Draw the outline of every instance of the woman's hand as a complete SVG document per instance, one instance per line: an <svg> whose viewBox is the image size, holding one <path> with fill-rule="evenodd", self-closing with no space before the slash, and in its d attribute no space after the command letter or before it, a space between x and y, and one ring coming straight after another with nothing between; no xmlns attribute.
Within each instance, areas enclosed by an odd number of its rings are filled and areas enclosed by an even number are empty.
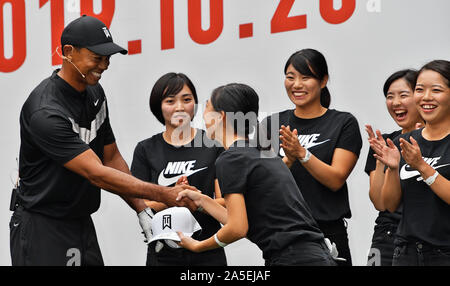
<svg viewBox="0 0 450 286"><path fill-rule="evenodd" d="M400 140L401 154L405 161L410 167L414 169L419 170L424 167L425 162L422 157L421 150L420 152L420 147L417 142L413 137L410 137L410 139L411 143L410 143L401 137Z"/></svg>
<svg viewBox="0 0 450 286"><path fill-rule="evenodd" d="M399 165L400 159L400 153L399 151L391 139L387 138L387 145L382 141L378 138L369 138L369 142L371 147L375 152L374 157L382 163L389 167L391 169L397 169ZM381 136L381 131L377 130L378 137Z"/></svg>
<svg viewBox="0 0 450 286"><path fill-rule="evenodd" d="M200 242L190 237L184 236L182 232L177 232L178 236L179 236L181 241L177 244L180 246L194 252L200 252L201 250L199 249L200 243Z"/></svg>
<svg viewBox="0 0 450 286"><path fill-rule="evenodd" d="M176 201L179 201L186 197L190 199L195 203L197 207L201 206L201 201L204 195L202 194L200 190L195 191L193 190L184 190L180 192L179 191Z"/></svg>
<svg viewBox="0 0 450 286"><path fill-rule="evenodd" d="M301 145L298 138L298 133L296 129L295 130L291 131L289 126L285 127L286 126L282 125L280 131L280 138L282 142L280 145L283 149L289 161L295 161L298 157L298 159L302 159L305 157L306 153L306 149L302 146Z"/></svg>
<svg viewBox="0 0 450 286"><path fill-rule="evenodd" d="M187 179L187 176L184 176L180 177L177 181L175 185L189 185L189 183Z"/></svg>

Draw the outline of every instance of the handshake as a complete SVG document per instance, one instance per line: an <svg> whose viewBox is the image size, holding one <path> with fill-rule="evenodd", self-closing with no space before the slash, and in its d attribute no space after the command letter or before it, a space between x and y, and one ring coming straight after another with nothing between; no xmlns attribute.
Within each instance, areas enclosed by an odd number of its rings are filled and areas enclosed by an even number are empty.
<svg viewBox="0 0 450 286"><path fill-rule="evenodd" d="M186 176L182 176L176 183L174 187L167 188L167 197L162 200L169 206L173 206L186 207L192 212L201 209L187 196L180 197L180 193L192 192L196 192L200 193L200 191L194 187L190 186ZM145 238L144 242L149 243L153 235L152 230L152 220L156 212L156 211L149 207L148 207L138 213L139 223L143 231ZM166 240L166 244L174 248L178 248L179 247L175 242L170 240ZM163 244L158 241L156 248L157 250L162 248Z"/></svg>

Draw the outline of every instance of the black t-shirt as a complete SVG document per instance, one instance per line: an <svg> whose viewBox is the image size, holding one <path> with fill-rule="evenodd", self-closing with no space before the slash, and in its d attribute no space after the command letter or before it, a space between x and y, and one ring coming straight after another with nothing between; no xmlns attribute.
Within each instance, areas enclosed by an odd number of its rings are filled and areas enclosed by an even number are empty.
<svg viewBox="0 0 450 286"><path fill-rule="evenodd" d="M444 201L434 193L430 186L426 184L418 171L410 168L401 157L399 168L403 207L403 213L398 230L398 235L402 238L413 241L420 240L436 246L450 246L450 205ZM450 179L450 135L447 135L444 139L435 141L429 141L422 137L422 128L399 136L394 142L399 148L399 138L403 138L410 142L409 138L412 136L418 143L423 157L426 162L448 180Z"/></svg>
<svg viewBox="0 0 450 286"><path fill-rule="evenodd" d="M132 174L141 180L165 186L173 186L181 176L187 176L190 185L194 186L210 197L214 198L215 183L216 175L215 162L220 153L225 149L218 147L208 138L203 130L198 129L194 138L190 143L183 146L175 146L168 143L164 140L162 133L157 134L149 138L138 143L135 149L131 169ZM209 238L217 232L221 226L214 218L202 212L195 211L193 214L201 226L203 231L194 235L194 238L201 240Z"/></svg>
<svg viewBox="0 0 450 286"><path fill-rule="evenodd" d="M319 159L325 163L331 165L333 155L336 148L341 148L352 152L359 156L362 145L362 141L358 123L355 117L349 113L328 109L325 114L319 117L311 119L305 119L299 118L294 114L294 110L289 110L269 116L262 123L267 131L267 136L271 141L272 146L278 153L279 157L284 157L285 153L279 146L281 142L279 138L279 131L281 125L290 126L291 130L297 129L299 136L299 140L301 145L306 148ZM290 169L306 201L309 205L313 213L314 218L318 221L332 221L344 218L351 218L351 213L349 204L347 183L346 183L337 191L333 192L314 178L303 166L297 159L293 164ZM276 124L275 116L279 116L279 122Z"/></svg>
<svg viewBox="0 0 450 286"><path fill-rule="evenodd" d="M97 210L100 204L100 189L81 176L64 168L64 164L90 148L102 159L105 145L115 143L115 138L110 125L105 94L100 84L89 86L81 93L77 91L57 75L58 69L51 76L43 81L33 90L23 106L20 117L21 135L20 158L19 164L20 182L19 198L24 208L30 211L37 212L53 217L59 217L74 218L89 215Z"/></svg>
<svg viewBox="0 0 450 286"><path fill-rule="evenodd" d="M275 253L296 241L317 241L324 238L292 176L287 167L280 158L274 155L267 157L255 147L250 147L242 141L237 141L227 150L220 155L216 162L217 177L220 185L221 191L224 196L233 193L243 194L246 206L249 227L247 235L248 239L257 245L263 252L264 259L268 259Z"/></svg>
<svg viewBox="0 0 450 286"><path fill-rule="evenodd" d="M393 213L386 211L380 211L375 223L379 225L384 224L396 224L396 225L400 222L402 211L402 206L400 205L398 209ZM376 160L374 157L374 152L372 148L369 148L365 169L365 171L370 177L370 173L376 169ZM389 139L393 140L402 133L400 129L389 134L384 134L382 135L385 140Z"/></svg>

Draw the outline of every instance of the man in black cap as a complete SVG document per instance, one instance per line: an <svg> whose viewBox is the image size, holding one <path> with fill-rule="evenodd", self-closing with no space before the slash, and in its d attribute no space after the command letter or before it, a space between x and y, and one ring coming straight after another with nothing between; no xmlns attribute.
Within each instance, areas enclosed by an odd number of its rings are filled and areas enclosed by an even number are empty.
<svg viewBox="0 0 450 286"><path fill-rule="evenodd" d="M131 176L127 165L118 150L110 124L106 99L104 91L98 82L109 65L110 55L117 53L127 54L126 50L115 44L108 29L101 21L89 16L83 16L71 22L64 30L61 37L63 65L61 69L56 71L48 78L42 81L31 93L22 108L20 117L21 139L19 168L20 178L20 186L12 204L14 212L10 224L10 246L13 265L104 265L92 220L90 215L99 209L101 188L119 195L132 207L137 211L141 225L147 231L149 217L143 199L155 200L163 202L170 206L178 205L196 208L191 200L179 204L175 199L179 191L191 187L187 186L163 187L141 181Z"/></svg>

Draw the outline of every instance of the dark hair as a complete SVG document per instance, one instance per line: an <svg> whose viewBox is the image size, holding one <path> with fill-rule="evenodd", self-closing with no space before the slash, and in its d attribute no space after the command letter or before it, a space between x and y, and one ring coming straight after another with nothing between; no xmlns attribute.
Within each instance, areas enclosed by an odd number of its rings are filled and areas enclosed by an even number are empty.
<svg viewBox="0 0 450 286"><path fill-rule="evenodd" d="M447 87L450 87L450 61L444 60L435 60L430 62L425 65L420 69L418 74L419 74L426 70L431 70L436 72L446 79L446 83Z"/></svg>
<svg viewBox="0 0 450 286"><path fill-rule="evenodd" d="M399 79L404 79L411 89L414 90L416 83L418 73L416 70L408 69L403 69L405 70L398 71L392 74L386 81L383 87L383 92L385 97L386 97L389 89L393 82Z"/></svg>
<svg viewBox="0 0 450 286"><path fill-rule="evenodd" d="M290 56L285 65L284 71L285 75L290 64L297 70L297 71L304 75L310 76L317 79L321 81L327 76L329 76L327 63L324 56L319 51L312 49L303 49L296 52ZM331 96L329 91L326 85L321 91L320 98L320 102L323 107L327 108L330 106Z"/></svg>
<svg viewBox="0 0 450 286"><path fill-rule="evenodd" d="M254 131L255 135L251 143L259 149L262 150L270 149L270 147L261 147L260 143L259 132L258 111L259 113L259 99L258 95L254 89L247 85L238 83L231 83L217 88L213 90L210 101L215 111L222 111L226 113L227 124L232 124L234 130L237 135L242 136L249 140L249 134Z"/></svg>
<svg viewBox="0 0 450 286"><path fill-rule="evenodd" d="M193 84L189 78L185 74L181 73L176 73L172 72L164 75L158 79L153 87L151 92L149 101L150 109L154 116L165 126L165 121L162 112L161 105L163 100L170 95L176 94L182 90L185 84L187 85L191 91L195 102L197 105L198 101L196 90Z"/></svg>

